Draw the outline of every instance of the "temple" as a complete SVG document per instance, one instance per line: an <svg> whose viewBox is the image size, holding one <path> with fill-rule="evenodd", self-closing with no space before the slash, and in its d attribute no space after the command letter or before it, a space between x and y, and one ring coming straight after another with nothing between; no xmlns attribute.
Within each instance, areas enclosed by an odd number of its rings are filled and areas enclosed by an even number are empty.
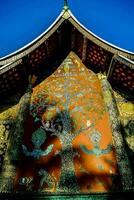
<svg viewBox="0 0 134 200"><path fill-rule="evenodd" d="M76 199L125 199L126 195L134 191L134 102L134 53L129 52L108 43L94 34L82 25L74 16L70 10L67 1L65 0L63 9L58 17L52 25L34 41L20 49L4 57L0 58L0 199L14 199L27 197L35 199Z"/></svg>

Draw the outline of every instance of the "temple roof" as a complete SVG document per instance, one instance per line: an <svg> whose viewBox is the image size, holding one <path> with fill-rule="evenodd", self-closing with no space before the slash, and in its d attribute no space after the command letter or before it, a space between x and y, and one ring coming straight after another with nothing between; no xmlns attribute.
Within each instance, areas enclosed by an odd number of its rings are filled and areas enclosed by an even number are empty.
<svg viewBox="0 0 134 200"><path fill-rule="evenodd" d="M43 33L26 45L22 46L22 48L4 57L0 58L0 96L4 96L6 98L1 98L0 101L8 99L9 95L16 94L19 92L23 93L28 83L28 78L31 73L38 77L36 85L45 78L52 74L53 72L61 63L69 53L71 51L75 52L85 65L89 69L96 73L100 72L105 74L112 87L119 90L130 97L134 98L134 53L126 51L111 44L99 37L95 34L89 30L79 22L67 6L63 6L63 0L61 6L62 7L61 12L57 10L57 18L49 27L49 23L51 20L46 24L46 28ZM36 27L40 26L38 22L35 26ZM17 36L15 41L18 41ZM51 9L55 9L52 6ZM9 44L9 50L10 48L10 42ZM71 2L69 5L71 6ZM56 11L55 14L56 17Z"/></svg>
<svg viewBox="0 0 134 200"><path fill-rule="evenodd" d="M63 4L63 0L54 0L44 0L32 1L25 1L27 0L19 1L15 0L13 1L10 0L1 2L1 8L0 17L1 19L0 24L2 28L0 32L0 57L6 56L12 53L30 43L34 40L51 26L55 20L60 14L62 10ZM89 30L91 31L99 37L108 42L119 47L131 52L134 52L134 47L133 38L134 32L133 21L134 17L133 8L134 5L132 1L107 1L106 0L100 1L97 0L91 1L84 0L82 4L80 0L75 1L71 0L69 2L69 8L73 14L78 20L82 24Z"/></svg>
<svg viewBox="0 0 134 200"><path fill-rule="evenodd" d="M2 57L7 55L21 48L31 42L39 36L43 32L53 23L60 13L62 9L63 3L62 1L45 0L40 0L36 1L36 0L29 1L25 0L21 1L14 0L14 1L10 0L6 0L6 1L1 2L0 11L0 18L2 19L0 22L0 26L2 27L0 33L0 57Z"/></svg>
<svg viewBox="0 0 134 200"><path fill-rule="evenodd" d="M84 0L85 1L78 0L76 1L70 0L69 3L70 10L80 23L82 23L87 29L91 31L99 37L108 42L119 47L129 51L134 52L134 42L131 41L133 41L134 29L133 23L134 19L134 14L133 10L134 6L134 1L128 0L130 1L121 0L115 1L117 0L108 0L110 1L104 0L92 0L94 1Z"/></svg>

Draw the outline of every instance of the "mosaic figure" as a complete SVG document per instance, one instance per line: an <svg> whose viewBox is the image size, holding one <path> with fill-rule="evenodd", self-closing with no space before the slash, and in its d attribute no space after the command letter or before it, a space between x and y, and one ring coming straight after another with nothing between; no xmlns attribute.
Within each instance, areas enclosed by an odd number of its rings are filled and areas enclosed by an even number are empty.
<svg viewBox="0 0 134 200"><path fill-rule="evenodd" d="M92 150L88 150L84 145L80 144L80 147L83 152L89 155L93 155L92 154L97 156L98 158L100 155L107 154L113 150L113 148L111 144L108 145L106 149L101 149L99 143L101 139L101 137L102 137L100 132L96 131L95 131L93 132L89 135L89 137L91 140L93 144L94 148Z"/></svg>
<svg viewBox="0 0 134 200"><path fill-rule="evenodd" d="M27 147L24 145L22 145L23 152L26 156L30 156L36 158L34 159L38 159L42 156L45 156L49 154L52 150L53 148L53 144L48 146L46 150L42 150L40 149L41 145L45 142L46 138L46 132L41 128L37 129L32 135L32 142L34 146L34 150L33 151L29 151Z"/></svg>

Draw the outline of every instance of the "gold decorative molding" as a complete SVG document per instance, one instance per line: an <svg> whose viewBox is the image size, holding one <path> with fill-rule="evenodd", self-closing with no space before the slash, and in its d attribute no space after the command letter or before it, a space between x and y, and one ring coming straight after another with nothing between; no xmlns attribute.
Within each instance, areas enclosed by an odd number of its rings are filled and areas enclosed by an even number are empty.
<svg viewBox="0 0 134 200"><path fill-rule="evenodd" d="M118 93L114 91L114 95L118 108L121 118L121 119L124 125L125 121L127 121L133 119L134 119L134 102L129 101L127 100L119 94Z"/></svg>
<svg viewBox="0 0 134 200"><path fill-rule="evenodd" d="M117 103L119 104L119 108L121 115L123 115L127 117L133 117L134 119L134 104L130 102L125 102L123 103L119 103L121 104Z"/></svg>
<svg viewBox="0 0 134 200"><path fill-rule="evenodd" d="M106 75L101 73L98 73L97 75L99 80L107 79Z"/></svg>
<svg viewBox="0 0 134 200"><path fill-rule="evenodd" d="M0 125L4 123L2 122L5 121L6 119L6 121L10 119L15 119L17 115L18 109L18 105L16 105L12 107L7 109L4 111L0 113Z"/></svg>
<svg viewBox="0 0 134 200"><path fill-rule="evenodd" d="M132 69L134 69L134 61L128 59L128 58L122 56L122 55L118 55L114 57L114 59L128 66Z"/></svg>
<svg viewBox="0 0 134 200"><path fill-rule="evenodd" d="M0 68L0 75L13 68L18 65L22 63L22 59L16 61L3 66Z"/></svg>
<svg viewBox="0 0 134 200"><path fill-rule="evenodd" d="M6 128L4 124L0 124L0 156L3 156L4 152L5 154L7 143L9 132L10 131L6 130Z"/></svg>
<svg viewBox="0 0 134 200"><path fill-rule="evenodd" d="M68 19L70 17L70 13L67 11L66 10L62 16L63 19Z"/></svg>

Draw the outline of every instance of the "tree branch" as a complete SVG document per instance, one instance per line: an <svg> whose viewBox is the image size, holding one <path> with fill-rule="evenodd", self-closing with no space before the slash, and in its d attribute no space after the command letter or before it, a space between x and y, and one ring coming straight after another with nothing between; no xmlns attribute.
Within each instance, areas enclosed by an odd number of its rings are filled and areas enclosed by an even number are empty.
<svg viewBox="0 0 134 200"><path fill-rule="evenodd" d="M87 128L83 127L82 127L73 134L73 138L74 138L80 134L80 133L84 131L89 130L89 127L90 129L93 125L94 127L94 122L92 125L85 127Z"/></svg>

